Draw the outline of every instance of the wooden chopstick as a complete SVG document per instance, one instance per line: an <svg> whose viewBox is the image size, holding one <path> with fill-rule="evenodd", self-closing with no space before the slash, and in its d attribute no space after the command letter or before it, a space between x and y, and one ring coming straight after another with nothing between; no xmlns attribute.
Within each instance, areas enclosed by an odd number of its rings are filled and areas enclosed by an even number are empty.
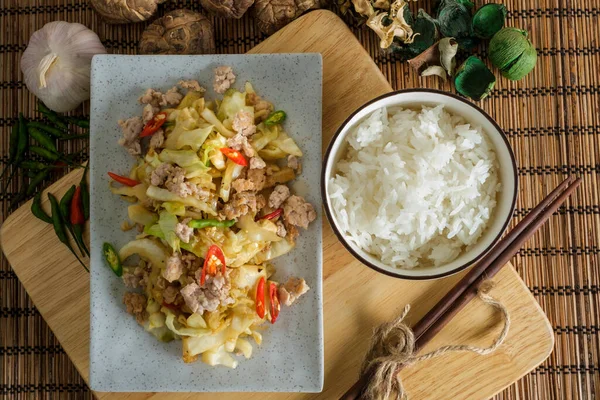
<svg viewBox="0 0 600 400"><path fill-rule="evenodd" d="M420 339L425 332L454 304L462 293L485 273L489 277L495 275L496 271L492 274L487 269L507 248L526 228L542 214L573 181L574 177L570 177L564 181L545 198L522 220L492 249L436 304L422 319L417 322L413 328L414 335L416 340Z"/></svg>
<svg viewBox="0 0 600 400"><path fill-rule="evenodd" d="M415 346L415 353L421 349L471 300L476 296L478 289L482 282L494 276L519 250L523 245L560 206L581 183L581 178L569 177L555 189L522 220L467 274L419 321L415 325L413 329L416 341ZM368 377L361 377L339 400L354 400L359 398L368 380Z"/></svg>

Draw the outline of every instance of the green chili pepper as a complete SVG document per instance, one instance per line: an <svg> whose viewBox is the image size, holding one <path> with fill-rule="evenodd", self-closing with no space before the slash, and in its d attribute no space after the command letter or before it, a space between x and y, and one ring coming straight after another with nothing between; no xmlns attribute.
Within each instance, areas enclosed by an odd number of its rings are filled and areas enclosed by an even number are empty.
<svg viewBox="0 0 600 400"><path fill-rule="evenodd" d="M53 165L44 163L37 161L32 161L26 160L21 163L20 166L22 169L29 170L38 171L44 169L60 169L69 168L69 166L67 165Z"/></svg>
<svg viewBox="0 0 600 400"><path fill-rule="evenodd" d="M85 253L83 247L75 233L73 226L70 222L70 207L74 193L77 187L73 184L63 196L60 201L59 207L63 221L64 225L68 230L71 235L74 239L81 254L84 255Z"/></svg>
<svg viewBox="0 0 600 400"><path fill-rule="evenodd" d="M27 179L26 174L21 174L21 188L18 194L11 202L9 206L9 210L14 210L15 208L21 200L25 199L26 195L27 187Z"/></svg>
<svg viewBox="0 0 600 400"><path fill-rule="evenodd" d="M47 160L52 161L56 161L60 159L61 158L60 154L51 151L45 148L44 148L37 146L31 146L30 149L32 152L38 155Z"/></svg>
<svg viewBox="0 0 600 400"><path fill-rule="evenodd" d="M74 226L73 224L74 239L75 237L77 243L81 245L81 249L82 248L84 253L89 257L90 254L83 237L83 231L84 225L76 224Z"/></svg>
<svg viewBox="0 0 600 400"><path fill-rule="evenodd" d="M31 137L35 140L43 147L55 153L58 152L54 141L52 138L40 130L34 127L29 127L29 133Z"/></svg>
<svg viewBox="0 0 600 400"><path fill-rule="evenodd" d="M88 161L83 172L82 178L80 182L82 199L82 205L84 217L86 221L89 219L90 213L90 202L89 187L87 181L87 174L90 162Z"/></svg>
<svg viewBox="0 0 600 400"><path fill-rule="evenodd" d="M89 119L88 119L84 117L73 117L68 116L64 117L64 119L71 124L85 129L89 129Z"/></svg>
<svg viewBox="0 0 600 400"><path fill-rule="evenodd" d="M121 277L123 272L122 265L120 260L118 254L114 248L110 243L105 242L103 245L103 253L106 260L109 266L118 277Z"/></svg>
<svg viewBox="0 0 600 400"><path fill-rule="evenodd" d="M17 166L22 162L28 146L29 138L25 120L23 115L21 112L19 115L18 130L16 150L14 154L14 158L12 162L13 167L11 173L7 179L4 189L4 192L6 192L8 188L18 169ZM19 196L16 200L19 200L23 197ZM12 204L16 204L14 200ZM11 135L12 138L12 132Z"/></svg>
<svg viewBox="0 0 600 400"><path fill-rule="evenodd" d="M188 226L192 228L199 229L210 227L226 227L228 228L232 226L236 223L236 220L229 220L221 221L214 219L202 219L200 220L193 220L188 223Z"/></svg>
<svg viewBox="0 0 600 400"><path fill-rule="evenodd" d="M31 209L32 214L39 219L47 223L52 224L53 222L52 218L44 211L41 205L41 197L42 193L40 190L35 196L32 202Z"/></svg>
<svg viewBox="0 0 600 400"><path fill-rule="evenodd" d="M51 166L42 162L32 161L27 160L22 162L20 166L22 169L29 170L37 171L48 168Z"/></svg>
<svg viewBox="0 0 600 400"><path fill-rule="evenodd" d="M283 123L285 120L287 116L285 112L281 110L279 110L271 113L264 122L265 125L269 126Z"/></svg>
<svg viewBox="0 0 600 400"><path fill-rule="evenodd" d="M55 233L61 242L67 246L67 247L77 259L87 272L89 272L89 270L85 264L81 260L77 255L73 249L69 241L60 209L59 204L57 200L52 194L48 193L48 197L50 201L51 205L52 215L52 221Z"/></svg>
<svg viewBox="0 0 600 400"><path fill-rule="evenodd" d="M43 114L53 123L58 127L66 131L68 129L68 125L61 118L57 113L51 110L40 100L38 102L38 110Z"/></svg>
<svg viewBox="0 0 600 400"><path fill-rule="evenodd" d="M25 119L21 112L19 115L19 131L17 149L15 156L14 163L18 164L22 161L28 146L29 136Z"/></svg>
<svg viewBox="0 0 600 400"><path fill-rule="evenodd" d="M19 124L17 123L12 127L9 142L9 158L7 164L3 170L2 174L0 174L0 179L2 178L9 169L9 168L14 162L16 156L19 137Z"/></svg>
<svg viewBox="0 0 600 400"><path fill-rule="evenodd" d="M35 191L36 187L47 177L49 173L49 169L44 169L39 172L34 176L30 182L28 188L27 186L26 195L28 196L32 195Z"/></svg>
<svg viewBox="0 0 600 400"><path fill-rule="evenodd" d="M89 134L82 134L80 135L72 135L60 138L58 139L62 141L65 140L69 140L76 139L89 138Z"/></svg>
<svg viewBox="0 0 600 400"><path fill-rule="evenodd" d="M9 164L15 161L19 139L19 133L20 126L19 122L18 122L13 125L10 136L9 151L9 158L8 162Z"/></svg>
<svg viewBox="0 0 600 400"><path fill-rule="evenodd" d="M35 121L32 121L28 122L28 127L32 127L43 131L55 137L60 138L68 138L69 136L67 133L60 129L46 124L42 122Z"/></svg>

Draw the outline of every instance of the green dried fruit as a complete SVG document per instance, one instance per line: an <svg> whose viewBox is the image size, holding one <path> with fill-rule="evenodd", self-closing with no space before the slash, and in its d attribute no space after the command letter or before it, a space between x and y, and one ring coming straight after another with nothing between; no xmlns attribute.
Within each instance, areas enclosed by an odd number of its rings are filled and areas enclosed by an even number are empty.
<svg viewBox="0 0 600 400"><path fill-rule="evenodd" d="M471 50L475 48L479 44L481 40L479 38L472 36L468 36L470 37L466 37L458 38L456 39L459 45L459 47L465 50Z"/></svg>
<svg viewBox="0 0 600 400"><path fill-rule="evenodd" d="M521 30L514 28L504 28L494 35L490 42L489 51L489 58L494 66L498 68L505 77L512 80L518 80L522 78L532 71L537 61L537 52L532 43L528 40L526 31Z"/></svg>
<svg viewBox="0 0 600 400"><path fill-rule="evenodd" d="M455 0L448 0L442 2L438 11L437 20L442 37L452 37L456 39L461 47L465 47L461 44L463 38L469 38L473 36L471 11L469 6Z"/></svg>
<svg viewBox="0 0 600 400"><path fill-rule="evenodd" d="M413 37L413 41L408 47L412 54L417 55L428 49L430 47L437 42L439 35L435 20L428 14L423 9L419 9L417 16L412 27L414 35Z"/></svg>
<svg viewBox="0 0 600 400"><path fill-rule="evenodd" d="M505 6L501 4L490 3L479 8L473 17L472 24L473 33L478 37L484 39L491 39L504 25L507 13L507 10Z"/></svg>
<svg viewBox="0 0 600 400"><path fill-rule="evenodd" d="M495 85L496 79L494 75L481 59L475 56L470 56L460 67L456 73L455 82L455 86L458 92L477 101L478 101L486 97L491 91Z"/></svg>

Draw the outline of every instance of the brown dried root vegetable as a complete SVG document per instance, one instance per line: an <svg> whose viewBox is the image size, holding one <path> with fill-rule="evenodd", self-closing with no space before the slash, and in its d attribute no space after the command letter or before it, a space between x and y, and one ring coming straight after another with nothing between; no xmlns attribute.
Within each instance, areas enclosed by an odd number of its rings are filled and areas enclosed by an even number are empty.
<svg viewBox="0 0 600 400"><path fill-rule="evenodd" d="M408 61L409 65L422 76L427 76L436 75L446 82L447 76L453 76L456 64L455 56L458 50L458 42L453 38L444 38L437 42L429 48L414 58Z"/></svg>
<svg viewBox="0 0 600 400"><path fill-rule="evenodd" d="M283 27L309 9L321 6L321 2L313 0L256 0L255 5L255 12L259 29L263 32L270 35Z"/></svg>
<svg viewBox="0 0 600 400"><path fill-rule="evenodd" d="M212 23L202 14L188 10L184 10L180 9L169 12L149 25L143 33L139 46L139 52L142 54L210 54L215 52L214 34Z"/></svg>
<svg viewBox="0 0 600 400"><path fill-rule="evenodd" d="M200 0L200 3L205 10L218 16L228 18L241 18L250 7L254 4L254 0Z"/></svg>
<svg viewBox="0 0 600 400"><path fill-rule="evenodd" d="M167 0L90 0L90 3L97 13L100 14L104 21L111 24L116 24L145 21L151 17L157 11L157 5Z"/></svg>

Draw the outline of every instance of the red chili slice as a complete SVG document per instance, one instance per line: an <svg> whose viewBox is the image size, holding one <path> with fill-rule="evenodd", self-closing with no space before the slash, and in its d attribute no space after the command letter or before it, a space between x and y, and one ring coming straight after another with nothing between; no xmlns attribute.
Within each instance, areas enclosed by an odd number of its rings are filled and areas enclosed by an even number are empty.
<svg viewBox="0 0 600 400"><path fill-rule="evenodd" d="M272 220L278 217L283 213L283 209L281 208L279 208L274 211L261 217L256 218L256 221L264 219Z"/></svg>
<svg viewBox="0 0 600 400"><path fill-rule="evenodd" d="M142 131L139 136L140 138L150 136L159 130L162 125L166 122L167 118L167 112L160 112L155 115L144 127Z"/></svg>
<svg viewBox="0 0 600 400"><path fill-rule="evenodd" d="M270 282L269 291L270 304L271 322L273 324L275 323L279 315L280 311L280 303L279 294L277 289L277 285L273 282Z"/></svg>
<svg viewBox="0 0 600 400"><path fill-rule="evenodd" d="M108 174L111 178L117 182L127 186L133 187L138 185L140 182L129 178L127 177L121 176L111 172L108 172Z"/></svg>
<svg viewBox="0 0 600 400"><path fill-rule="evenodd" d="M204 285L207 274L216 275L217 271L218 262L220 262L222 266L222 274L225 275L226 271L226 266L225 259L224 255L222 251L219 247L215 245L211 245L208 250L205 259L201 273L201 279L200 284Z"/></svg>
<svg viewBox="0 0 600 400"><path fill-rule="evenodd" d="M248 166L248 162L244 155L242 154L238 151L231 148L225 147L224 148L220 148L220 150L224 155L235 163L239 165L246 166Z"/></svg>
<svg viewBox="0 0 600 400"><path fill-rule="evenodd" d="M76 225L85 224L85 218L83 213L82 206L81 186L77 186L71 202L70 209L70 220L71 224Z"/></svg>
<svg viewBox="0 0 600 400"><path fill-rule="evenodd" d="M256 299L255 297L257 315L262 319L265 315L265 278L261 277L258 283L256 291Z"/></svg>

